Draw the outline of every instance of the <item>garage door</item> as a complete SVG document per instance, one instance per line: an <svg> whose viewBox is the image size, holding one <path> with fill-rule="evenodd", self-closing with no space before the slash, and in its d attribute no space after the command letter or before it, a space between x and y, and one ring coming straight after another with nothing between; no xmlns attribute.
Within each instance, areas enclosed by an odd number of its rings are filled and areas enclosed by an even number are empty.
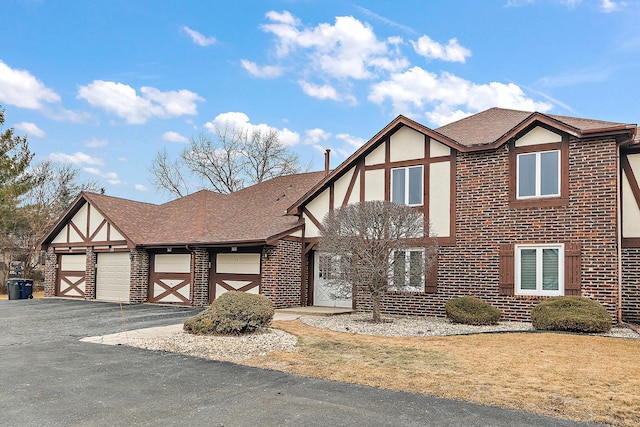
<svg viewBox="0 0 640 427"><path fill-rule="evenodd" d="M190 304L191 290L191 254L154 254L151 259L149 301L155 303Z"/></svg>
<svg viewBox="0 0 640 427"><path fill-rule="evenodd" d="M229 291L238 291L258 294L260 289L260 283L261 279L260 270L260 253L221 253L216 255L215 270L212 275L212 285L210 288L210 302L221 295Z"/></svg>
<svg viewBox="0 0 640 427"><path fill-rule="evenodd" d="M60 268L58 276L57 290L56 295L59 296L79 298L84 298L85 294L85 287L86 255L82 254L83 255L60 255L59 262L59 266Z"/></svg>
<svg viewBox="0 0 640 427"><path fill-rule="evenodd" d="M97 254L96 289L96 300L118 302L129 302L130 280L130 259L128 251L120 253L101 253Z"/></svg>

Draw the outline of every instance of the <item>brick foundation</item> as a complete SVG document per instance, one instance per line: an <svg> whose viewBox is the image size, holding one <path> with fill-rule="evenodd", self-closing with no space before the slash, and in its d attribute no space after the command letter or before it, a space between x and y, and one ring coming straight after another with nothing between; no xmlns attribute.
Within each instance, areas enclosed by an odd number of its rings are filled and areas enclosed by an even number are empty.
<svg viewBox="0 0 640 427"><path fill-rule="evenodd" d="M96 300L96 267L97 257L92 247L88 247L86 251L86 255L85 288L85 300Z"/></svg>
<svg viewBox="0 0 640 427"><path fill-rule="evenodd" d="M209 305L209 270L210 256L208 250L203 248L196 248L193 252L192 260L193 264L192 270L193 272L193 285L191 302L193 306L200 307L205 307Z"/></svg>
<svg viewBox="0 0 640 427"><path fill-rule="evenodd" d="M622 317L624 321L640 325L640 248L623 248L623 265L622 306L623 308Z"/></svg>
<svg viewBox="0 0 640 427"><path fill-rule="evenodd" d="M130 303L143 303L148 301L148 289L149 267L149 255L146 250L139 248L133 248L130 253Z"/></svg>
<svg viewBox="0 0 640 427"><path fill-rule="evenodd" d="M51 297L55 296L57 275L57 271L58 257L55 252L53 247L48 247L45 256L44 290L44 297Z"/></svg>

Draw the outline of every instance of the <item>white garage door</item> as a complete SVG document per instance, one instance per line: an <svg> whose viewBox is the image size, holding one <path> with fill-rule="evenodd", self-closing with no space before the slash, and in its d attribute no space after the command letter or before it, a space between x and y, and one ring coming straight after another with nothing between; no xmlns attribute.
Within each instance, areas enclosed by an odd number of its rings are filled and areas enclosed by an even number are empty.
<svg viewBox="0 0 640 427"><path fill-rule="evenodd" d="M153 303L190 304L191 292L191 254L154 254L151 259L150 286L149 301Z"/></svg>
<svg viewBox="0 0 640 427"><path fill-rule="evenodd" d="M120 253L101 253L97 254L96 289L96 300L118 302L129 302L130 278L130 259L128 251Z"/></svg>

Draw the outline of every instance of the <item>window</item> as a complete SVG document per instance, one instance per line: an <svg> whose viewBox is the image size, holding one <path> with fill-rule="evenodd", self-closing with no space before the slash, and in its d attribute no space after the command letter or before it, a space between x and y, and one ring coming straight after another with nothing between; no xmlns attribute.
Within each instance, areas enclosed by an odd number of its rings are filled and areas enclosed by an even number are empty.
<svg viewBox="0 0 640 427"><path fill-rule="evenodd" d="M519 295L532 295L555 296L564 294L564 249L562 244L557 245L516 245L515 254L515 283L516 281L515 293Z"/></svg>
<svg viewBox="0 0 640 427"><path fill-rule="evenodd" d="M541 197L549 197L560 196L560 150L551 151L517 154L517 198L521 199Z"/></svg>
<svg viewBox="0 0 640 427"><path fill-rule="evenodd" d="M412 166L410 167L396 168L391 170L391 202L413 206L418 206L423 204L423 166Z"/></svg>
<svg viewBox="0 0 640 427"><path fill-rule="evenodd" d="M423 292L425 279L424 274L424 249L408 249L394 251L391 256L392 262L392 276L390 282L390 290L399 290L415 292Z"/></svg>

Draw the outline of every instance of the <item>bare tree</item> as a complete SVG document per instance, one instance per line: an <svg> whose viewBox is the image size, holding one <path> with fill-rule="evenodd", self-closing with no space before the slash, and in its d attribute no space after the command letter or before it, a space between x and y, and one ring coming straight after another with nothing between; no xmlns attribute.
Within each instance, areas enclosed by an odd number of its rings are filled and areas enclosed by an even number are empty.
<svg viewBox="0 0 640 427"><path fill-rule="evenodd" d="M158 153L152 165L153 185L157 188L179 197L189 193L186 172L200 182L200 188L208 188L221 193L227 194L274 177L292 174L299 171L299 159L280 139L279 132L274 129L264 130L258 127L238 127L228 122L213 129L214 139L207 133L202 132L191 138L190 145L182 151L179 158L173 161L169 160L165 149Z"/></svg>
<svg viewBox="0 0 640 427"><path fill-rule="evenodd" d="M169 160L167 151L164 149L157 153L150 170L153 176L153 184L156 188L161 189L179 197L182 197L189 194L189 187L184 177L181 165L177 159L173 161Z"/></svg>
<svg viewBox="0 0 640 427"><path fill-rule="evenodd" d="M2 235L0 243L4 249L4 273L6 277L12 262L19 263L23 277L30 277L32 270L39 264L39 257L35 247L46 231L50 229L81 191L101 191L97 183L93 181L82 183L78 181L79 170L70 165L61 165L55 164L50 161L43 161L30 169L31 187L20 199L20 203L15 210L11 227Z"/></svg>
<svg viewBox="0 0 640 427"><path fill-rule="evenodd" d="M423 214L414 208L385 201L369 201L363 203L347 205L331 212L325 217L321 231L319 250L332 255L335 268L340 273L331 275L328 284L334 288L337 295L349 294L356 289L365 290L371 298L373 322L381 322L382 298L388 290L424 290L425 279L437 256L437 241L430 231L429 225L425 223Z"/></svg>

